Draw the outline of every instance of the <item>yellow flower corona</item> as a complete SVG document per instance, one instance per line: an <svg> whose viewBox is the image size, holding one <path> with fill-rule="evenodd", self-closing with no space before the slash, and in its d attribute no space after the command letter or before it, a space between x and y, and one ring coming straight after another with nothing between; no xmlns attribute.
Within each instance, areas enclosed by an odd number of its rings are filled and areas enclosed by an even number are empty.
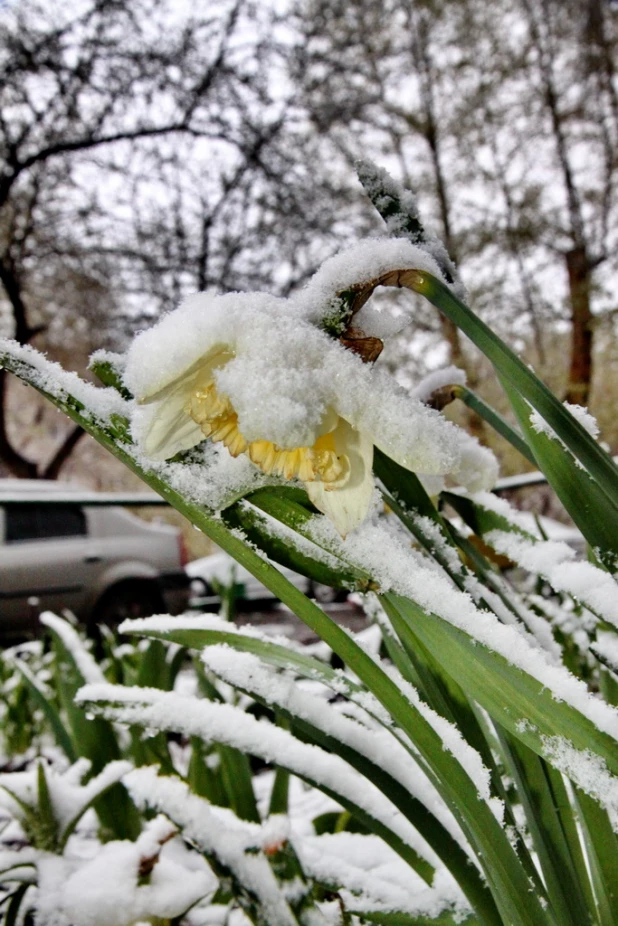
<svg viewBox="0 0 618 926"><path fill-rule="evenodd" d="M204 436L215 442L221 442L235 458L244 453L267 475L277 475L289 480L296 478L304 482L311 482L317 479L325 483L327 489L341 488L349 476L350 466L348 457L336 455L333 434L327 433L317 438L312 447L302 447L291 449L282 449L268 440L247 441L239 430L238 416L228 398L218 393L214 380L210 380L205 386L195 390L190 396L184 410L200 427Z"/></svg>

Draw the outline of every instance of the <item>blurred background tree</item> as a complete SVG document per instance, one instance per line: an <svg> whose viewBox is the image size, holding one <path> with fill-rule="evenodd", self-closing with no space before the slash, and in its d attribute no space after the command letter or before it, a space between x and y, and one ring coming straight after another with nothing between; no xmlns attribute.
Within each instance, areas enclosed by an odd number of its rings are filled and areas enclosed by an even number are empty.
<svg viewBox="0 0 618 926"><path fill-rule="evenodd" d="M205 5L198 14L163 0L138 0L129 4L103 0L47 5L28 0L4 7L0 53L0 216L0 280L3 290L3 330L24 344L33 340L79 369L93 346L121 347L136 328L175 305L185 293L199 289L235 289L271 285L279 274L279 289L288 288L316 267L307 227L326 227L331 217L310 190L309 168L290 144L291 125L283 139L288 91L282 86L284 61L272 35L277 21L273 10L239 0ZM79 432L67 432L44 460L30 458L20 447L23 415L11 426L6 377L0 372L0 457L11 474L24 477L55 477L77 441Z"/></svg>
<svg viewBox="0 0 618 926"><path fill-rule="evenodd" d="M131 334L195 290L264 289L286 295L302 284L324 257L363 234L382 232L354 177L354 161L370 157L419 194L422 215L444 240L460 267L471 303L569 400L591 405L611 443L618 437L611 401L616 395L609 361L615 355L618 101L615 72L618 8L607 0L501 0L354 0L212 0L195 9L165 0L84 0L47 5L25 0L2 6L0 40L0 327L23 343L32 341L80 371L94 346L122 349ZM7 386L0 371L0 458L6 472L29 477L73 474L78 432L65 430ZM449 360L465 367L471 385L500 406L490 372L459 332L419 302L410 325L384 355L404 383ZM506 470L520 469L522 460L506 458ZM40 425L25 438L24 420Z"/></svg>

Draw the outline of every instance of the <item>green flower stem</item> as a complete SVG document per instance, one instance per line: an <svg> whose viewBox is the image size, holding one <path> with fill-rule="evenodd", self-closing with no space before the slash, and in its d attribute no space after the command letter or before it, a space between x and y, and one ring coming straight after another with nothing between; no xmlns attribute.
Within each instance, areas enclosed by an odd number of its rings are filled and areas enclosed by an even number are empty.
<svg viewBox="0 0 618 926"><path fill-rule="evenodd" d="M486 324L442 282L428 272L407 269L387 274L370 285L397 286L407 288L424 296L463 331L482 351L497 369L542 416L597 482L614 506L618 509L618 468L612 459L552 393L548 388Z"/></svg>
<svg viewBox="0 0 618 926"><path fill-rule="evenodd" d="M452 388L453 396L464 402L469 408L477 413L535 467L537 466L537 460L525 441L519 433L499 414L479 396L466 386L455 384Z"/></svg>

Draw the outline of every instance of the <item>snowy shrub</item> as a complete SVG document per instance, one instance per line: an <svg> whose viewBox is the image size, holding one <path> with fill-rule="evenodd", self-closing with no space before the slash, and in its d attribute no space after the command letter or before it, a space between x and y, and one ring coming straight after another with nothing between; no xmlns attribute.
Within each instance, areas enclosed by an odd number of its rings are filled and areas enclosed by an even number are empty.
<svg viewBox="0 0 618 926"><path fill-rule="evenodd" d="M152 856L172 825L208 869L174 856L168 860L187 869L177 905L197 901L186 922L212 922L236 908L254 924L449 923L532 926L618 923L618 715L616 708L618 597L615 579L618 551L618 472L581 411L566 408L462 301L462 287L442 246L424 233L411 196L365 164L361 178L393 237L363 241L327 262L301 293L284 300L261 294L197 295L136 338L126 357L97 353L92 364L105 388L84 383L28 348L0 341L0 363L52 400L287 604L336 654L340 668L294 647L211 617L149 618L124 623L122 631L151 640L153 661L170 665L163 642L192 651L201 695L183 690L172 671L163 685L142 678L108 678L58 618L45 620L73 667L56 680L60 692L47 698L33 674L20 670L33 698L51 705L47 718L57 740L68 723L96 777L121 757L135 765L95 803L101 824L132 860ZM472 340L492 362L519 425L516 431L468 390L459 372L449 369L407 396L375 363L388 327L369 299L378 286L400 286L427 298ZM536 525L489 492L498 471L493 456L436 410L455 395L470 403L546 477L589 545L587 561L565 544L546 539ZM57 835L47 869L26 853L42 851L32 841L12 872L38 864L38 923L107 923L94 894L58 895L56 912L49 910L49 885L65 878L67 849ZM273 560L322 583L357 591L376 624L373 646L348 633L283 577ZM336 803L312 833L286 820L290 780L301 779ZM247 755L277 769L270 800L257 805ZM143 906L136 881L127 880L126 916L150 920L181 915ZM536 589L518 588L494 565L499 555L540 581ZM32 891L26 878L6 876L12 910ZM110 852L100 841L88 878L96 882ZM163 870L147 901L171 900ZM174 737L192 750L188 765L173 754ZM210 774L215 749L226 771L217 783ZM131 833L113 831L121 816ZM267 714L245 710L250 703L263 706ZM31 782L27 806L38 798Z"/></svg>

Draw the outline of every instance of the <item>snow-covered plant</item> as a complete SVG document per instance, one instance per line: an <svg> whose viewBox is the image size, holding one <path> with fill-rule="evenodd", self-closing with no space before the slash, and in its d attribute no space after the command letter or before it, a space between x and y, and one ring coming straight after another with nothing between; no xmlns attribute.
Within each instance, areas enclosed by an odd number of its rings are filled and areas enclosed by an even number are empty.
<svg viewBox="0 0 618 926"><path fill-rule="evenodd" d="M30 678L37 675L42 685L50 676L49 665L51 656L44 652L41 640L23 642L18 646L0 651L0 756L9 757L17 757L27 753L32 746L40 754L40 743L45 731L46 724L40 711L34 709L31 696L31 689L25 674ZM48 696L53 701L55 696L50 689Z"/></svg>
<svg viewBox="0 0 618 926"><path fill-rule="evenodd" d="M131 767L130 763L120 761L108 763L103 772L83 784L83 778L91 771L91 763L86 759L80 759L62 774L46 770L44 763L39 761L35 767L25 771L0 774L0 804L20 823L30 845L35 849L47 852L61 853L83 814L99 797L120 780Z"/></svg>
<svg viewBox="0 0 618 926"><path fill-rule="evenodd" d="M46 769L42 763L27 771L0 775L0 802L21 826L27 845L15 850L0 851L0 878L9 889L3 900L7 905L6 922L16 922L18 909L29 887L36 887L36 922L62 925L76 923L103 926L130 926L138 922L163 923L183 914L213 888L213 876L198 855L191 859L180 846L171 856L165 845L177 836L177 830L165 817L159 817L147 823L135 840L112 841L94 846L85 854L68 850L67 844L77 825L94 801L120 780L132 767L126 762L110 762L102 773L83 784L82 779L90 769L90 763L82 758L61 775Z"/></svg>
<svg viewBox="0 0 618 926"><path fill-rule="evenodd" d="M11 755L15 737L5 738L6 722L1 726L0 749L9 769L0 775L0 918L11 925L29 910L36 910L36 922L65 926L90 923L99 926L151 921L159 926L176 919L199 900L212 897L219 885L216 877L198 854L188 853L176 827L168 822L150 825L151 812L138 810L121 780L136 765L155 763L166 774L183 774L194 793L213 800L251 822L260 820L247 757L222 743L209 747L200 740L177 742L177 738L134 727L127 733L103 719L93 717L74 701L74 692L85 684L120 683L138 685L199 689L205 697L224 698L202 666L195 675L185 649L153 640L119 643L116 637L104 628L105 657L100 668L91 656L92 642L62 618L47 612L42 618L53 643L44 657L40 640L0 654L6 689L11 696L19 688L18 708L10 703L5 714L24 724L25 734L18 741L22 755ZM32 759L43 752L47 759ZM232 688L224 688L237 701Z"/></svg>
<svg viewBox="0 0 618 926"><path fill-rule="evenodd" d="M123 629L200 651L208 672L273 710L283 723L258 720L233 705L154 688L108 684L93 677L77 696L79 709L98 715L95 722L122 723L255 755L331 795L365 833L324 833L312 847L290 838L298 882L272 881L263 837L212 810L173 776L139 769L125 780L134 804L164 813L199 848L242 899L243 912L256 923L370 922L374 923L465 922L499 926L574 926L618 923L618 786L617 646L618 469L594 437L584 411L567 408L463 302L461 285L444 249L424 232L413 198L366 164L360 177L394 237L364 241L326 262L301 293L284 300L261 294L197 295L135 340L126 357L98 353L92 364L106 388L97 388L62 370L31 349L0 341L0 363L52 400L287 604L334 651L344 669L207 618L145 619ZM516 431L470 392L452 369L410 398L375 363L390 323L371 307L371 295L379 285L405 288L428 299L469 337L492 362L519 424ZM497 470L492 454L436 411L451 397L463 398L543 472L587 541L590 557L584 562L566 545L544 538L535 526L489 492ZM378 647L367 649L285 579L271 561L293 567L316 581L361 592L382 635ZM489 548L542 580L547 593L520 593L485 554ZM257 852L260 875L244 863ZM334 896L337 909L318 905Z"/></svg>

